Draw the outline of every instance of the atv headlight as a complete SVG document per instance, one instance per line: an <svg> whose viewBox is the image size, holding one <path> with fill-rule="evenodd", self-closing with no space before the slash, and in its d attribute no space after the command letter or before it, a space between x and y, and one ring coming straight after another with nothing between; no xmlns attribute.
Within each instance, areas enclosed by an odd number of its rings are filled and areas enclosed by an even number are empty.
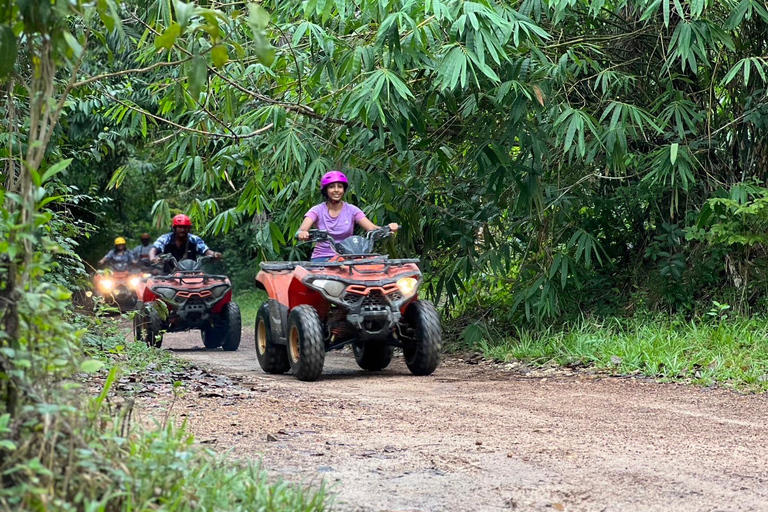
<svg viewBox="0 0 768 512"><path fill-rule="evenodd" d="M210 290L213 296L217 298L219 298L223 296L229 289L229 285L220 285L214 287Z"/></svg>
<svg viewBox="0 0 768 512"><path fill-rule="evenodd" d="M114 281L110 279L102 279L99 283L99 288L100 286L101 290L107 292L111 290L114 286Z"/></svg>
<svg viewBox="0 0 768 512"><path fill-rule="evenodd" d="M414 293L418 284L418 280L412 277L406 277L398 280L396 283L401 292L405 296L410 295Z"/></svg>
<svg viewBox="0 0 768 512"><path fill-rule="evenodd" d="M346 288L345 284L341 282L333 280L317 279L312 282L312 286L323 289L329 296L335 297L339 297L343 293Z"/></svg>
<svg viewBox="0 0 768 512"><path fill-rule="evenodd" d="M129 286L134 289L136 289L139 285L141 281L141 278L136 276L129 279Z"/></svg>
<svg viewBox="0 0 768 512"><path fill-rule="evenodd" d="M168 287L157 287L151 290L156 294L166 299L171 300L176 296L176 290Z"/></svg>

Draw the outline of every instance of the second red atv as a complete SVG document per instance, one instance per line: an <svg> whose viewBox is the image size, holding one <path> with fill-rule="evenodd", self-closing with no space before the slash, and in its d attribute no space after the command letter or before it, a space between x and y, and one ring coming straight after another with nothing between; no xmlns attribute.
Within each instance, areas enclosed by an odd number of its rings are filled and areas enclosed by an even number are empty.
<svg viewBox="0 0 768 512"><path fill-rule="evenodd" d="M200 329L203 343L209 349L221 347L226 351L234 351L238 349L241 337L241 318L239 306L232 301L232 286L227 276L204 273L201 264L211 258L202 256L196 260L183 260L178 262L168 255L161 255L162 262L172 270L166 275L152 275L139 285L138 294L137 312L134 318L134 329L135 339L144 341L151 346L160 347L163 339L163 332L175 332Z"/></svg>
<svg viewBox="0 0 768 512"><path fill-rule="evenodd" d="M418 289L423 276L417 265L419 259L393 259L372 252L375 241L392 235L388 226L369 232L366 237L352 236L337 244L326 231L310 230L310 241L328 241L338 255L328 262L262 262L260 271L256 277L256 286L266 291L269 298L259 309L256 320L256 345L259 364L266 373L280 374L290 370L299 380L310 381L318 379L322 372L326 352L351 344L357 364L365 370L382 370L390 364L394 347L402 348L406 365L414 375L429 375L437 368L442 344L441 326L438 315L432 303L418 298Z"/></svg>
<svg viewBox="0 0 768 512"><path fill-rule="evenodd" d="M134 308L137 301L137 295L136 291L140 284L142 276L139 269L131 268L130 264L126 262L120 262L118 263L112 263L107 269L97 272L93 278L94 289L97 295L101 296L107 304L111 304L117 306L121 312L125 312Z"/></svg>

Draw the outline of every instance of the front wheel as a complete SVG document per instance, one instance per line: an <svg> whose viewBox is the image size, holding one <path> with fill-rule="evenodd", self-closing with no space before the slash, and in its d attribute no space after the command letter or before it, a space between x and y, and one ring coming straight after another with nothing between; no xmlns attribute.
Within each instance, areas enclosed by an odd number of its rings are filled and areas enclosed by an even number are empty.
<svg viewBox="0 0 768 512"><path fill-rule="evenodd" d="M320 377L324 363L325 351L321 322L317 312L312 306L302 305L293 309L290 313L288 321L288 345L287 349L289 362L292 373L301 381L314 381Z"/></svg>
<svg viewBox="0 0 768 512"><path fill-rule="evenodd" d="M236 351L239 347L241 339L241 316L239 307L236 303L230 302L223 309L219 315L221 316L215 320L213 325L204 326L201 330L201 335L204 346L208 349L214 349L221 346L225 351Z"/></svg>
<svg viewBox="0 0 768 512"><path fill-rule="evenodd" d="M225 317L225 325L224 329L225 335L222 345L223 350L228 351L236 351L239 347L241 339L241 315L239 307L236 303L230 302L225 307L223 313Z"/></svg>
<svg viewBox="0 0 768 512"><path fill-rule="evenodd" d="M406 310L403 325L407 339L403 339L403 351L406 364L412 374L422 376L432 374L439 364L440 353L442 346L442 335L439 317L432 303L428 301L417 300L411 303Z"/></svg>
<svg viewBox="0 0 768 512"><path fill-rule="evenodd" d="M362 369L370 371L377 371L386 368L391 362L393 351L392 347L383 342L371 341L366 342L357 342L353 343L353 352L357 363Z"/></svg>
<svg viewBox="0 0 768 512"><path fill-rule="evenodd" d="M143 330L144 318L140 311L136 311L133 316L133 321L134 339L137 341L141 341L143 337Z"/></svg>
<svg viewBox="0 0 768 512"><path fill-rule="evenodd" d="M147 304L141 317L142 320L140 328L144 338L143 339L149 346L159 348L161 347L163 339L162 326L162 321L155 307L154 301Z"/></svg>
<svg viewBox="0 0 768 512"><path fill-rule="evenodd" d="M255 329L257 358L260 366L266 373L275 374L282 374L290 369L290 364L288 358L288 354L284 347L274 343L269 314L269 307L266 301L259 309L257 315Z"/></svg>

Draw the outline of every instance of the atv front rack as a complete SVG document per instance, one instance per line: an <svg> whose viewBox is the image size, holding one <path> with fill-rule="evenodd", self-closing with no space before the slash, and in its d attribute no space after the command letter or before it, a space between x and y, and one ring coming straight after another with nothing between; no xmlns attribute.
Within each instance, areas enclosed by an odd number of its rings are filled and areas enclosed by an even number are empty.
<svg viewBox="0 0 768 512"><path fill-rule="evenodd" d="M407 259L390 259L385 255L379 255L363 259L353 260L314 262L309 261L287 262L260 262L261 269L267 271L288 271L293 270L297 267L314 268L312 269L325 268L340 268L349 267L350 275L353 270L360 274L379 273L383 271L381 269L363 270L354 267L372 265L383 265L385 273L392 265L417 264L421 261L415 258ZM346 258L351 255L345 255Z"/></svg>
<svg viewBox="0 0 768 512"><path fill-rule="evenodd" d="M155 281L172 282L180 284L198 284L201 278L204 284L208 284L209 280L218 281L225 281L228 276L222 275L205 274L201 275L198 273L195 275L187 275L189 276L180 275L152 276L151 280Z"/></svg>

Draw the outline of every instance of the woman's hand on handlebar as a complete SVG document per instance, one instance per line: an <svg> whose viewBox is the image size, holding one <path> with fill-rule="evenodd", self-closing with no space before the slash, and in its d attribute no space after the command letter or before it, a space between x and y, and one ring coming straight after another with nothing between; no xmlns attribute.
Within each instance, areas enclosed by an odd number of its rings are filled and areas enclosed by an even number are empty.
<svg viewBox="0 0 768 512"><path fill-rule="evenodd" d="M397 230L401 227L396 223L389 223L388 226L391 231L394 232L399 231Z"/></svg>
<svg viewBox="0 0 768 512"><path fill-rule="evenodd" d="M299 230L296 235L297 238L302 241L306 241L309 240L310 236L309 231Z"/></svg>

